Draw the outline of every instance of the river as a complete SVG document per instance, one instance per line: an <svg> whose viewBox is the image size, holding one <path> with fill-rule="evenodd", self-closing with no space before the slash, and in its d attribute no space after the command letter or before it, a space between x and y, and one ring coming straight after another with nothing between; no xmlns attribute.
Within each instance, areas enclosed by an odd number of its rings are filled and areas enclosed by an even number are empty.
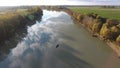
<svg viewBox="0 0 120 68"><path fill-rule="evenodd" d="M79 25L73 23L73 21L70 16L66 13L61 11L51 11L43 10L43 16L41 22L37 21L36 22L34 25L30 26L28 26L27 31L27 35L22 40L17 43L16 47L10 49L10 52L5 59L0 62L0 68L120 68L120 59L118 59L116 55L112 50L111 48L107 46L104 42L99 40L99 39L92 37L90 33L81 26L77 26ZM56 49L56 45L60 45L57 47Z"/></svg>

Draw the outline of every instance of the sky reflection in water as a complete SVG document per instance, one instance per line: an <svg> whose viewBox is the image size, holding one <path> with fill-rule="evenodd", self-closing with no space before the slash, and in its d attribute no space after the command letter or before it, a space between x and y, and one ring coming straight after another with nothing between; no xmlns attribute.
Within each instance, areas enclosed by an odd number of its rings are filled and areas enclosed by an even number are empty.
<svg viewBox="0 0 120 68"><path fill-rule="evenodd" d="M33 26L28 26L27 32L28 32L27 36L25 38L24 37L22 41L18 43L16 47L12 49L10 54L9 54L7 59L6 59L0 63L0 68L42 68L42 63L44 60L43 58L48 49L52 47L55 47L60 41L57 36L58 36L57 29L58 28L62 25L68 25L65 23L72 24L72 19L71 21L70 16L63 12L49 11L44 10L43 17L42 16L42 21L40 22L36 21L36 24L32 25Z"/></svg>

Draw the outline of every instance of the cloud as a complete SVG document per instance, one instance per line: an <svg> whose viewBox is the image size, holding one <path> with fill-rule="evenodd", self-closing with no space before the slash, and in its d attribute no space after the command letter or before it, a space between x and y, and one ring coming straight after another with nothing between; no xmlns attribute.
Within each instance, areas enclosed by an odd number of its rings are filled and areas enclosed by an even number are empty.
<svg viewBox="0 0 120 68"><path fill-rule="evenodd" d="M91 2L95 2L93 1L99 2L103 2L101 1L105 2L103 1L109 2L113 2L118 1L120 0L67 0L70 1L77 1L82 2L80 1Z"/></svg>
<svg viewBox="0 0 120 68"><path fill-rule="evenodd" d="M94 0L67 0L70 1L75 1L82 2L80 1L87 2L92 2Z"/></svg>
<svg viewBox="0 0 120 68"><path fill-rule="evenodd" d="M43 63L44 65L43 61L45 61L44 57L46 57L46 55L50 50L51 48L55 48L55 47L59 42L60 44L60 38L57 36L59 35L57 31L60 26L63 25L63 27L66 23L67 24L66 22L68 22L68 24L71 24L72 22L71 18L69 17L71 16L67 16L69 15L63 12L49 11L44 10L43 17L42 21L40 22L35 22L37 23L33 25L28 27L27 32L28 30L28 33L26 37L22 39L24 40L20 42L19 42L16 47L12 49L10 54L9 54L8 58L4 60L4 61L0 63L0 67L5 68L42 68ZM54 21L56 20L59 20L59 22ZM64 20L63 18L64 15ZM48 54L47 56L49 56Z"/></svg>
<svg viewBox="0 0 120 68"><path fill-rule="evenodd" d="M27 5L120 5L120 1L118 0L33 0L35 1L31 0L0 0L0 6L14 6Z"/></svg>
<svg viewBox="0 0 120 68"><path fill-rule="evenodd" d="M120 5L120 1L118 0L75 0L73 1L77 1L77 5L80 5L80 2L83 2L84 5ZM72 1L74 0L70 0L68 1ZM87 4L85 4L86 1Z"/></svg>
<svg viewBox="0 0 120 68"><path fill-rule="evenodd" d="M118 0L0 0L0 6L14 6L27 5L105 5L104 2L107 4L112 5L120 5L120 1Z"/></svg>

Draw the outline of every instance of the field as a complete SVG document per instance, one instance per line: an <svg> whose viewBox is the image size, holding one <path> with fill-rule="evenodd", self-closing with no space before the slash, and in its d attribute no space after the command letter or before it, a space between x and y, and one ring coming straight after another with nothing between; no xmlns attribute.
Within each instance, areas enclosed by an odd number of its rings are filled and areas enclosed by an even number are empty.
<svg viewBox="0 0 120 68"><path fill-rule="evenodd" d="M120 21L120 8L109 8L95 7L67 7L73 10L71 11L74 11L82 14L95 13L101 16L106 18L115 19Z"/></svg>

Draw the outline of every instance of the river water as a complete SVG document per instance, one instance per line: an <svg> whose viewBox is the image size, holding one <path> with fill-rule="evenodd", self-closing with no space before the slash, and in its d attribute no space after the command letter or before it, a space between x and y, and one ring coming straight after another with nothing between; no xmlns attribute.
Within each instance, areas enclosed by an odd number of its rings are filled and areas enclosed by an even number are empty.
<svg viewBox="0 0 120 68"><path fill-rule="evenodd" d="M8 54L7 58L0 62L0 68L120 68L120 59L118 59L115 53L103 42L91 36L89 32L85 30L82 26L78 26L78 25L73 23L73 21L70 16L66 13L61 11L60 12L56 11L51 11L43 10L43 14L42 21L40 22L36 21L36 22L34 25L30 26L28 26L27 30L27 34L17 45L17 46L11 49L9 54ZM56 45L58 45L60 46L56 48Z"/></svg>

